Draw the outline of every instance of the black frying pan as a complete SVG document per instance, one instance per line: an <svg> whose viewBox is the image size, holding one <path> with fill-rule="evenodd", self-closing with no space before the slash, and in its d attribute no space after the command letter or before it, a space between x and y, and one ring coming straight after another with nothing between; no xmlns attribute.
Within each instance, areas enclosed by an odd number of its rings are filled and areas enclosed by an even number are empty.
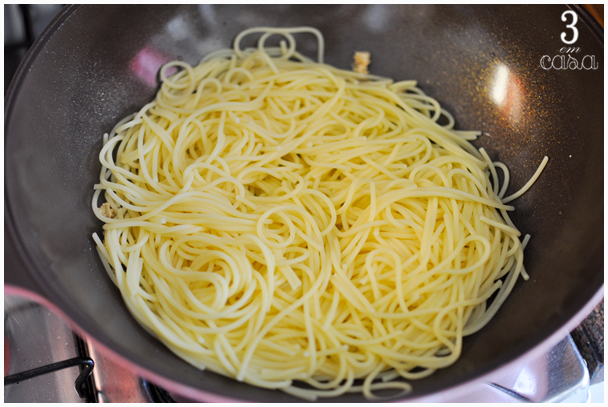
<svg viewBox="0 0 608 407"><path fill-rule="evenodd" d="M420 87L454 114L460 129L479 129L485 133L476 144L510 167L512 176L511 192L521 187L534 172L544 155L551 157L548 166L533 188L514 203L517 209L513 219L522 232L532 234L524 262L532 279L519 282L499 313L481 332L466 338L461 358L452 366L414 384L410 399L434 394L444 398L466 390L467 383L508 367L510 363L548 349L584 318L603 295L603 143L604 84L603 31L577 7L577 52L572 57L592 68L591 56L598 69L559 69L559 55L566 55L560 33L569 41L575 33L561 18L566 6L204 6L94 6L66 7L46 30L21 65L5 99L5 291L33 296L61 313L81 331L133 369L171 389L208 400L295 401L282 392L260 389L208 372L201 372L175 356L135 322L101 265L90 234L102 229L89 204L101 169L97 158L103 137L117 121L152 99L158 85L157 72L162 63L177 58L196 64L205 53L230 45L237 32L253 26L286 26L309 25L319 28L326 35L326 63L349 69L354 50L372 51L372 72L398 79L418 79ZM296 37L304 53L314 57L317 48L311 36ZM340 396L339 401L362 401L361 394ZM556 64L548 67L546 56Z"/></svg>

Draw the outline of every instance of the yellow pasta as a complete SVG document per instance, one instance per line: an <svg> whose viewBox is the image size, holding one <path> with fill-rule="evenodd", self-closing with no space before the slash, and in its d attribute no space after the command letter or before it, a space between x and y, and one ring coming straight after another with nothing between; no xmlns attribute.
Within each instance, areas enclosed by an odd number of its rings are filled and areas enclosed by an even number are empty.
<svg viewBox="0 0 608 407"><path fill-rule="evenodd" d="M235 40L234 49L218 51L205 57L196 68L176 60L161 69L162 86L154 101L120 122L105 139L100 156L102 170L93 201L93 211L104 223L103 239L93 234L104 266L136 320L180 357L201 369L206 369L258 386L279 390L308 399L361 391L369 399L380 389L411 390L411 381L453 364L460 355L463 337L481 329L496 313L520 275L525 275L520 234L506 214L513 209L502 201L507 185L499 186L494 163L469 143L478 133L453 130L455 120L411 81L397 82L384 78L337 69L322 63L323 37L315 28L272 29L263 27L244 31ZM296 51L295 32L313 33L319 40L319 59L316 63ZM256 49L241 49L240 40L250 33L263 33ZM279 47L265 47L265 40L275 33L284 38ZM106 202L104 210L98 208L102 193ZM448 119L448 125L438 125L440 116ZM506 166L496 163L507 176Z"/></svg>

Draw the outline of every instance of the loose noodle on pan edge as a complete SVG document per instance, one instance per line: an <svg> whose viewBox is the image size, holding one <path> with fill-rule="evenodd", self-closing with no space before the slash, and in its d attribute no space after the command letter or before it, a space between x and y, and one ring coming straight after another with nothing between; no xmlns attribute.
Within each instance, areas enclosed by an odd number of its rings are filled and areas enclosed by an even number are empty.
<svg viewBox="0 0 608 407"><path fill-rule="evenodd" d="M415 81L399 81L337 69L322 63L323 38L318 29L303 27L286 29L256 28L239 33L232 49L208 54L196 68L177 60L161 68L162 85L155 100L122 121L105 137L100 157L102 169L93 200L93 211L104 223L104 241L96 234L92 235L103 263L135 319L180 357L200 369L207 369L255 385L310 399L360 391L370 399L374 390L389 388L410 391L409 380L425 377L457 361L464 337L481 329L496 313L520 275L528 279L522 263L525 241L507 215L514 208L504 204L526 190L504 198L510 176L506 167L469 143L480 133L453 130L454 118L417 87ZM293 32L307 32L318 36L319 63L297 53ZM250 33L262 33L257 49L240 49L240 40ZM285 38L277 48L264 47L267 37L278 33ZM97 208L102 191L115 217ZM504 174L505 184L498 186L497 166ZM547 161L546 156L532 180L536 179ZM448 125L436 123L443 115ZM491 306L485 303L495 293Z"/></svg>

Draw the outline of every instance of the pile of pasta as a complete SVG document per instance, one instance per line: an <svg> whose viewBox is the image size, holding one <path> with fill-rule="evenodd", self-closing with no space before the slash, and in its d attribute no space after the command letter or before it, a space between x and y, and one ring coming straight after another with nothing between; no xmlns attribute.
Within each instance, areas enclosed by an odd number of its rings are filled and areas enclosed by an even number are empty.
<svg viewBox="0 0 608 407"><path fill-rule="evenodd" d="M507 168L470 144L479 132L455 131L453 117L411 81L394 82L390 79L338 69L322 63L323 38L315 28L257 28L244 31L236 38L234 48L211 53L195 68L179 60L165 65L160 72L162 84L155 100L122 121L105 137L100 157L102 170L93 201L93 211L104 222L103 237L93 236L104 265L136 320L181 358L193 365L261 387L276 389L308 399L361 391L370 399L379 389L411 390L410 382L454 363L460 355L463 337L479 330L494 316L520 276L527 277L523 264L524 241L508 216L508 202L522 194L540 174L545 160L529 184L513 196L505 197L509 177ZM319 42L319 62L296 52L295 32L316 34ZM241 38L252 33L262 33L257 48L240 49ZM273 34L283 35L279 46L269 47L264 43ZM497 170L503 171L505 182L499 186Z"/></svg>

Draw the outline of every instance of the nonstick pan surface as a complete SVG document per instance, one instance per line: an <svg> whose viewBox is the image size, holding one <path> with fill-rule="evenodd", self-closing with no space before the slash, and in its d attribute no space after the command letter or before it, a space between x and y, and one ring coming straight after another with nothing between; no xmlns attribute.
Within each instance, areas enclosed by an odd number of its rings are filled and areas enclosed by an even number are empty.
<svg viewBox="0 0 608 407"><path fill-rule="evenodd" d="M152 99L158 86L158 68L170 60L181 59L195 65L209 51L230 46L237 32L253 26L314 26L322 31L326 40L325 62L349 70L354 51L372 51L371 72L398 80L417 79L420 87L454 115L459 129L478 129L484 133L475 144L509 166L512 177L509 193L517 190L530 178L545 154L551 159L540 179L525 196L513 202L517 209L512 218L520 230L533 236L524 256L530 281L520 281L500 311L483 330L465 339L461 358L455 364L413 384L410 400L428 396L447 397L466 388L467 383L500 371L518 359L546 349L575 327L603 296L603 112L603 31L578 9L576 52L569 54L585 69L560 69L560 55L569 61L561 33L569 40L574 33L561 18L566 6L199 6L70 6L57 16L30 51L12 83L5 100L5 292L23 293L39 300L57 310L79 330L133 369L167 387L206 400L298 401L284 393L254 387L208 372L200 371L181 360L140 327L127 311L118 291L104 271L90 236L102 226L90 210L93 188L99 177L102 137L115 123ZM296 36L300 50L312 57L317 54L313 36ZM335 401L364 401L360 394L346 394Z"/></svg>

